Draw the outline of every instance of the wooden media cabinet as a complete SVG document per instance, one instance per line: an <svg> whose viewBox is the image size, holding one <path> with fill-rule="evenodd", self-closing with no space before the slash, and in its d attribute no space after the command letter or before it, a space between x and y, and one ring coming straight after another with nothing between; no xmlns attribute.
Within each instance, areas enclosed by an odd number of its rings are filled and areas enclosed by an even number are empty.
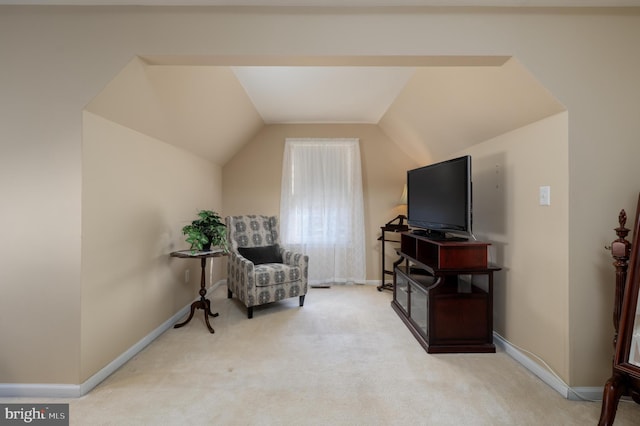
<svg viewBox="0 0 640 426"><path fill-rule="evenodd" d="M493 341L493 273L501 268L488 264L487 255L488 243L472 241L441 241L403 231L398 252L401 257L394 265L394 293L391 305L412 333L428 353L448 353L495 352Z"/></svg>

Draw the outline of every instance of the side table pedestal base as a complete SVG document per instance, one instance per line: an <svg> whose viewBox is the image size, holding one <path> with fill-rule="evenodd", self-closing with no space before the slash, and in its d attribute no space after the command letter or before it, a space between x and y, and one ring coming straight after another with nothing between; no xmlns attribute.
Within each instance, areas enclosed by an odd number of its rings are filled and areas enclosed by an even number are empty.
<svg viewBox="0 0 640 426"><path fill-rule="evenodd" d="M210 300L203 297L201 300L195 301L191 304L190 313L188 317L184 322L174 325L174 328L179 328L185 325L190 322L194 315L195 309L204 309L204 316L207 327L212 334L215 332L209 322L209 316L214 317L220 316L218 313L212 313L211 308L211 304Z"/></svg>

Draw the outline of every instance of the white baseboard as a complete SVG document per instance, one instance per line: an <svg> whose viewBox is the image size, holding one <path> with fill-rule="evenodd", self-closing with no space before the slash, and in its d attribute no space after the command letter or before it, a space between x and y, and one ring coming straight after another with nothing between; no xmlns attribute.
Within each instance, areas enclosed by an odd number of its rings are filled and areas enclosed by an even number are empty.
<svg viewBox="0 0 640 426"><path fill-rule="evenodd" d="M543 381L546 384L566 398L570 400L575 400L602 401L603 387L579 387L571 388L559 377L530 358L501 336L494 331L494 343L506 353Z"/></svg>
<svg viewBox="0 0 640 426"><path fill-rule="evenodd" d="M18 383L14 384L6 384L2 383L0 386L0 397L43 398L76 398L82 396L80 393L80 385L56 384L22 384Z"/></svg>
<svg viewBox="0 0 640 426"><path fill-rule="evenodd" d="M571 400L582 401L582 400L591 401L602 401L604 388L604 384L600 387L577 387L569 388L569 393L567 398Z"/></svg>
<svg viewBox="0 0 640 426"><path fill-rule="evenodd" d="M170 318L115 359L83 383L78 385L66 384L4 384L0 383L0 397L48 398L78 398L88 393L104 380L141 351L163 333L169 329L183 317L190 312L191 302ZM211 286L208 291L211 292L227 281L221 280Z"/></svg>

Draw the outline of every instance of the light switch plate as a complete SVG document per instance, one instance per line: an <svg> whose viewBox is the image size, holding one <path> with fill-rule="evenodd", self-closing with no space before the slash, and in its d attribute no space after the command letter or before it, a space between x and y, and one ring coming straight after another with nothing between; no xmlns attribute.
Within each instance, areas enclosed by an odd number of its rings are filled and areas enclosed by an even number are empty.
<svg viewBox="0 0 640 426"><path fill-rule="evenodd" d="M539 204L542 206L549 206L550 204L550 186L541 186L539 189Z"/></svg>

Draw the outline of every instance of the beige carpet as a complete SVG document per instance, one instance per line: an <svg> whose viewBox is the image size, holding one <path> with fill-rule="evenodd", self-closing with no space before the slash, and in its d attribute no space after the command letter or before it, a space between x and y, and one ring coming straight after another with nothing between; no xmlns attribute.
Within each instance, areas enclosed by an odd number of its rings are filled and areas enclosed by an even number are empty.
<svg viewBox="0 0 640 426"><path fill-rule="evenodd" d="M504 353L429 355L424 351L390 307L391 292L378 292L374 286L334 286L329 289L310 289L304 308L299 308L297 298L255 309L254 319L246 320L246 312L237 301L226 299L226 288L222 286L213 291L212 308L221 315L211 320L216 334L208 333L200 312L185 328L169 330L87 395L79 399L50 401L0 398L0 402L70 402L70 420L73 425L491 425L597 425L601 403L568 401ZM640 424L640 406L629 402L620 404L616 426Z"/></svg>

